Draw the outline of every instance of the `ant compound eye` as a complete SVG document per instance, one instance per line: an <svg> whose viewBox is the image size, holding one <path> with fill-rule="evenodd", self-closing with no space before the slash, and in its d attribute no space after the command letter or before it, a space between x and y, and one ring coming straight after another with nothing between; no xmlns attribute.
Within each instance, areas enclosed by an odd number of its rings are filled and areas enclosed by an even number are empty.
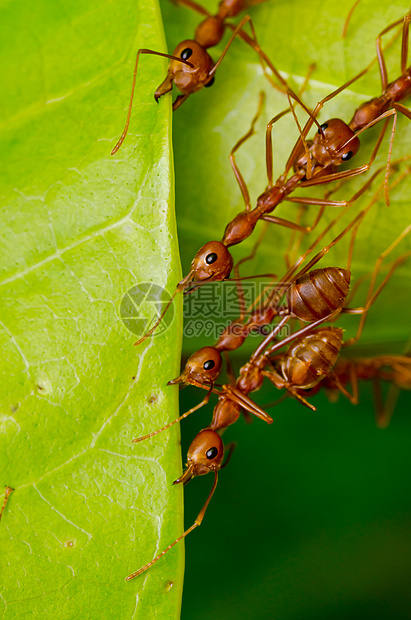
<svg viewBox="0 0 411 620"><path fill-rule="evenodd" d="M207 459L209 459L210 460L215 458L218 454L218 449L215 447L210 448L212 449L207 450L206 455Z"/></svg>
<svg viewBox="0 0 411 620"><path fill-rule="evenodd" d="M322 124L318 130L318 134L320 134L328 128L328 123L323 123L325 124Z"/></svg>
<svg viewBox="0 0 411 620"><path fill-rule="evenodd" d="M207 87L211 87L213 85L215 81L215 77L213 76L210 81L206 84L203 86Z"/></svg>
<svg viewBox="0 0 411 620"><path fill-rule="evenodd" d="M209 370L213 369L215 366L215 362L212 360L208 360L203 364L203 368L208 371Z"/></svg>
<svg viewBox="0 0 411 620"><path fill-rule="evenodd" d="M205 260L207 264L211 264L215 262L216 261L218 257L216 253L213 252L213 253L208 254L205 259Z"/></svg>
<svg viewBox="0 0 411 620"><path fill-rule="evenodd" d="M181 53L181 55L180 55L183 60L188 60L191 56L193 52L193 50L189 48L185 48Z"/></svg>
<svg viewBox="0 0 411 620"><path fill-rule="evenodd" d="M348 151L350 152L344 153L341 157L341 159L344 161L348 161L353 156L353 152L352 151Z"/></svg>

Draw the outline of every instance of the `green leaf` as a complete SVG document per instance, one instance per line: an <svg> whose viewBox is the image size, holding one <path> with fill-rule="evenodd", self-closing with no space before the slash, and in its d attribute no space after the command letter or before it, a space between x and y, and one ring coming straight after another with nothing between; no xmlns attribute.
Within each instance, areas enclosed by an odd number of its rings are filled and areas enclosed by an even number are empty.
<svg viewBox="0 0 411 620"><path fill-rule="evenodd" d="M164 385L179 370L180 316L175 316L172 328L136 349L132 346L137 336L126 329L120 315L121 298L137 283L154 283L172 290L181 275L176 240L170 134L170 104L158 105L142 96L163 78L165 61L146 58L136 90L133 130L115 157L109 155L123 128L136 50L141 46L164 49L159 12L154 2L73 2L63 5L44 0L31 5L23 0L12 3L2 0L0 20L2 99L0 136L3 154L1 192L1 390L1 483L15 488L1 523L2 555L2 614L4 618L39 617L77 618L150 617L153 613L178 618L182 587L183 545L170 553L166 561L137 580L125 583L124 577L149 561L182 532L182 491L171 483L182 471L177 427L153 440L135 446L130 439L156 429L177 416L177 393Z"/></svg>
<svg viewBox="0 0 411 620"><path fill-rule="evenodd" d="M174 329L134 350L135 337L126 330L119 317L122 296L138 281L154 282L172 289L179 277L173 220L170 211L169 102L165 96L157 108L151 95L165 75L165 61L147 56L141 63L131 129L124 146L114 159L108 154L122 130L136 49L142 46L163 49L156 9L148 2L72 3L63 7L44 0L31 9L23 2L2 2L0 75L10 77L2 99L1 136L7 158L3 165L2 200L5 206L3 220L2 302L3 344L2 420L4 436L4 483L16 487L0 527L8 578L4 591L5 617L57 615L62 618L177 616L181 589L182 545L141 579L125 584L123 576L142 565L182 532L181 490L169 486L180 470L177 430L135 447L129 440L176 417L176 393L161 388L177 371L178 346ZM197 248L211 238L220 238L226 222L244 206L227 160L232 145L246 132L257 107L258 91L263 87L269 94L256 137L239 153L238 160L254 198L264 189L264 122L287 105L284 97L270 90L251 51L237 40L218 72L215 86L192 96L174 116L179 220L185 272ZM362 0L346 42L339 40L343 17L340 3L296 0L283 3L273 1L251 9L261 44L279 68L292 74L295 85L300 85L311 61L318 65L306 97L310 105L365 66L374 52L373 38L385 25L406 11L407 7ZM408 222L407 181L394 194L390 211L379 202L359 236L355 266L357 277L370 269L376 256ZM403 267L369 321L368 340L404 341L406 320L401 315L392 322L392 301L410 303ZM328 105L321 118L340 115L349 119L356 105L381 91L377 70ZM250 272L276 269L284 253L288 233L274 229L268 235ZM169 38L169 53L182 37L191 36L199 17L167 3L164 7ZM297 132L289 116L275 127L276 168L279 172ZM402 118L395 140L395 158L407 153L409 124ZM377 129L364 138L364 162L378 134ZM398 55L391 54L390 75L397 74L398 64ZM239 256L251 248L252 239L234 252ZM349 197L362 180L345 185ZM342 244L333 256L344 260L346 249ZM278 215L295 214L293 205L281 209ZM185 352L194 351L199 344L189 340ZM386 142L378 161L384 163Z"/></svg>

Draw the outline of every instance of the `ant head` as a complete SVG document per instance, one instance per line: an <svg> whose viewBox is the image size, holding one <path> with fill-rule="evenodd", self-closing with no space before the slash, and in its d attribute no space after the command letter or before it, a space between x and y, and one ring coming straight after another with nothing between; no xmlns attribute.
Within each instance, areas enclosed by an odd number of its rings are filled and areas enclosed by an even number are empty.
<svg viewBox="0 0 411 620"><path fill-rule="evenodd" d="M216 46L221 40L224 34L225 26L222 20L215 16L209 16L201 22L197 27L195 31L195 40L205 49Z"/></svg>
<svg viewBox="0 0 411 620"><path fill-rule="evenodd" d="M313 143L314 155L319 164L325 166L334 165L338 166L352 158L358 152L360 145L359 139L345 122L337 118L333 118L322 124L315 137Z"/></svg>
<svg viewBox="0 0 411 620"><path fill-rule="evenodd" d="M213 66L213 62L207 51L197 42L193 40L185 40L178 45L173 52L173 56L182 59L182 61L171 59L169 66L167 76L163 83L158 87L154 96L156 100L164 94L170 91L173 82L183 95L189 95L199 90L205 86L211 86L214 77L209 78L209 73Z"/></svg>
<svg viewBox="0 0 411 620"><path fill-rule="evenodd" d="M220 352L215 347L203 347L189 357L185 366L184 370L180 376L168 382L168 385L183 383L190 383L195 382L203 384L212 384L218 377L221 371L222 359Z"/></svg>
<svg viewBox="0 0 411 620"><path fill-rule="evenodd" d="M189 482L193 476L200 475L204 475L212 471L215 472L221 468L224 455L224 446L220 436L215 431L208 429L204 429L198 433L189 447L187 457L187 468L181 477L174 482L175 485L181 483L185 484Z"/></svg>
<svg viewBox="0 0 411 620"><path fill-rule="evenodd" d="M227 279L233 267L233 259L230 253L224 244L218 241L210 241L203 246L197 253L192 261L190 273L177 285L178 290L184 290L194 282L211 281L219 281Z"/></svg>

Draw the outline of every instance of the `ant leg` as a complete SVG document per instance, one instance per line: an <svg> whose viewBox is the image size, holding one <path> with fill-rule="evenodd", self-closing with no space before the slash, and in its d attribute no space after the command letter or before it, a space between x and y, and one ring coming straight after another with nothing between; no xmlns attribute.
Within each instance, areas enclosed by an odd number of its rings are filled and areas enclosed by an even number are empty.
<svg viewBox="0 0 411 620"><path fill-rule="evenodd" d="M289 270L292 264L291 256L295 257L301 245L303 237L306 235L302 231L297 238L297 231L293 231L290 235L289 240L284 256L284 263L287 270ZM300 226L307 209L305 205L300 205L299 210L295 219L295 222Z"/></svg>
<svg viewBox="0 0 411 620"><path fill-rule="evenodd" d="M5 494L4 501L2 507L0 511L0 522L2 517L8 501L11 494L15 489L11 487L7 486L5 488Z"/></svg>
<svg viewBox="0 0 411 620"><path fill-rule="evenodd" d="M311 228L312 231L317 224L323 213L326 205L331 206L340 206L348 208L370 187L376 177L382 170L382 168L375 172L371 178L367 182L350 200L344 201L323 201L321 210ZM357 223L352 234L347 261L347 269L350 269L355 239L359 226L365 214L377 200L380 191L379 189L370 203L367 208L362 211ZM330 245L325 248L310 261L309 265L299 273L297 277L301 275L307 271L307 267L310 268L326 253L334 246L337 242L352 226L356 222L352 222ZM308 251L309 253L325 234L336 222L338 218L336 218L326 228L316 240L313 247L312 245ZM307 252L298 259L298 260L288 273L290 277L297 267L305 259ZM304 204L316 204L316 200L301 198L297 198L295 202L301 202ZM331 190L328 194L330 196Z"/></svg>
<svg viewBox="0 0 411 620"><path fill-rule="evenodd" d="M329 223L310 246L289 269L280 281L280 283L288 283L292 280L303 275L308 271L346 234L354 227L351 240L347 263L349 268L351 262L355 236L359 226L365 216L379 197L381 190L380 188L376 191L372 199L366 207L348 224L344 230L317 254L314 257L309 263L296 274L297 270L307 257L320 242L321 240L329 231L345 214L347 210L351 205L365 190L369 188L374 180L383 169L377 170L362 188L355 194L351 200L347 201L347 205L336 218ZM335 190L329 190L325 196L329 196ZM317 220L322 215L320 211ZM322 207L322 210L326 207Z"/></svg>
<svg viewBox="0 0 411 620"><path fill-rule="evenodd" d="M312 258L308 264L295 275L299 267L318 244L325 235L345 214L347 210L358 196L358 192L348 203L348 204L335 219L330 222L324 229L309 248L300 256L281 281L286 282L293 278L299 277L311 269L323 256L329 252L332 247L338 243L338 241L354 227L357 228L365 216L378 199L382 188L378 188L368 205L347 225L345 229L326 246ZM382 168L375 172L365 185L359 192L365 191L382 170ZM351 254L349 254L348 261L350 262L351 258Z"/></svg>
<svg viewBox="0 0 411 620"><path fill-rule="evenodd" d="M208 17L212 15L202 6L198 4L192 0L173 0L177 5L181 5L191 9L199 14Z"/></svg>
<svg viewBox="0 0 411 620"><path fill-rule="evenodd" d="M131 580L143 573L168 552L172 548L179 542L183 539L191 532L196 528L201 525L204 515L212 497L216 488L218 480L218 473L216 470L214 473L214 482L210 493L203 507L197 517L193 525L189 528L171 544L150 562L148 563L137 571L131 574L124 579L127 581ZM177 483L178 481L174 482Z"/></svg>
<svg viewBox="0 0 411 620"><path fill-rule="evenodd" d="M259 246L263 240L267 230L267 224L264 224L257 240L252 249L251 253L245 257L241 259L235 264L233 269L236 282L237 291L237 295L239 302L240 311L240 315L239 319L243 320L247 312L246 300L241 278L240 279L239 267L246 262L255 258L256 253Z"/></svg>
<svg viewBox="0 0 411 620"><path fill-rule="evenodd" d="M290 320L291 316L289 315L284 316L275 327L271 333L267 335L265 339L260 344L252 354L250 358L250 363L258 363L259 360L267 359L271 355L279 349L289 344L301 336L305 336L310 331L324 322L332 319L335 313L333 313L306 326L294 333L271 346L263 353L264 349L275 339L277 335L284 326Z"/></svg>
<svg viewBox="0 0 411 620"><path fill-rule="evenodd" d="M275 123L286 114L291 111L293 111L293 106L290 103L290 107L278 114L270 120L266 127L266 168L268 184L267 187L269 188L273 187L273 157L272 134L272 128ZM315 68L315 64L310 64L307 74L299 91L297 99L299 103L300 99L307 85L312 72ZM287 96L290 102L290 97L297 98L290 89L287 89ZM293 112L294 118L296 118L294 112ZM306 109L303 103L302 106ZM307 114L310 114L309 110Z"/></svg>
<svg viewBox="0 0 411 620"><path fill-rule="evenodd" d="M215 73L217 69L223 60L235 38L238 34L242 39L245 33L242 30L243 26L248 22L252 22L250 16L246 15L242 19L239 23L233 30L233 32L222 52L219 58L210 71L209 70L208 76L211 78Z"/></svg>
<svg viewBox="0 0 411 620"><path fill-rule="evenodd" d="M341 233L311 259L308 264L296 273L299 267L304 261L306 257L310 254L315 247L325 235L345 213L347 208L342 211L339 216L330 222L320 234L314 242L298 259L279 282L279 284L286 283L290 286L291 279L295 280L296 278L300 277L309 271L324 255L328 253L331 248L338 243L338 241L354 227L354 233L371 207L378 198L378 192L376 192L373 199L366 208L361 211L346 227ZM379 171L378 170L368 182L370 185ZM351 262L351 253L349 253L348 261Z"/></svg>
<svg viewBox="0 0 411 620"><path fill-rule="evenodd" d="M360 0L356 0L352 7L350 9L345 20L342 32L342 38L345 39L347 35L348 27L350 21L353 13L355 9L358 5L360 2Z"/></svg>
<svg viewBox="0 0 411 620"><path fill-rule="evenodd" d="M393 106L396 110L400 112L409 119L411 120L411 111L400 103L394 103Z"/></svg>
<svg viewBox="0 0 411 620"><path fill-rule="evenodd" d="M295 387L290 385L286 382L281 377L276 370L273 369L269 371L263 371L263 375L271 381L276 388L281 389L285 389L292 396L298 400L304 405L313 411L317 410L315 406L308 402L298 391Z"/></svg>
<svg viewBox="0 0 411 620"><path fill-rule="evenodd" d="M114 155L119 149L123 143L128 131L133 103L139 59L141 54L155 55L167 58L178 61L189 66L193 69L193 65L189 62L180 58L167 54L148 49L139 49L137 53L133 76L131 93L125 127L121 136L117 143L111 152L111 155ZM170 91L172 87L172 83L170 83Z"/></svg>
<svg viewBox="0 0 411 620"><path fill-rule="evenodd" d="M156 329L163 319L165 315L172 303L177 293L182 289L177 287L179 286L178 284L175 290L170 299L154 324L147 332L134 343L134 346L138 346L140 344L153 334ZM190 271L189 275L192 273Z"/></svg>
<svg viewBox="0 0 411 620"><path fill-rule="evenodd" d="M226 363L227 375L230 385L235 388L236 381L237 381L231 361L227 351L224 351L223 355ZM252 419L250 413L246 409L242 409L242 413L244 417L246 424L251 424Z"/></svg>
<svg viewBox="0 0 411 620"><path fill-rule="evenodd" d="M332 371L329 373L328 377L335 385L338 389L353 405L357 405L359 401L358 386L358 379L355 370L354 365L350 363L350 381L352 388L352 394L344 387L336 373Z"/></svg>
<svg viewBox="0 0 411 620"><path fill-rule="evenodd" d="M290 387L286 387L287 391L295 398L301 402L304 405L313 411L317 411L317 408L313 405L300 394L297 389L294 389Z"/></svg>
<svg viewBox="0 0 411 620"><path fill-rule="evenodd" d="M272 134L272 128L274 124L284 116L291 111L289 107L275 116L267 123L266 128L266 160L267 184L267 188L271 188L274 186L273 177L273 157Z"/></svg>
<svg viewBox="0 0 411 620"><path fill-rule="evenodd" d="M184 94L179 94L181 95L178 95L172 105L172 107L173 111L177 110L185 101L189 96L188 94L182 95Z"/></svg>
<svg viewBox="0 0 411 620"><path fill-rule="evenodd" d="M192 413L199 409L208 403L211 394L213 390L213 384L208 390L207 394L200 403L183 414L176 419L161 428L157 430L140 437L136 438L132 440L133 443L137 443L152 437L169 428L173 425L179 422L187 417Z"/></svg>
<svg viewBox="0 0 411 620"><path fill-rule="evenodd" d="M224 351L223 353L225 361L226 361L226 369L229 382L231 386L235 386L236 382L236 378L232 364L229 356L227 351Z"/></svg>
<svg viewBox="0 0 411 620"><path fill-rule="evenodd" d="M239 139L232 149L229 157L232 168L243 197L245 204L245 210L250 212L251 206L249 192L247 186L235 160L235 152L255 133L254 128L257 121L261 114L262 107L265 100L265 93L261 90L259 97L259 102L256 114L252 120L250 129L243 137Z"/></svg>
<svg viewBox="0 0 411 620"><path fill-rule="evenodd" d="M401 65L401 73L404 74L406 70L408 47L408 35L410 16L410 12L403 18L397 20L380 32L376 39L376 49L378 62L380 71L382 90L383 92L387 88L388 82L387 70L382 48L382 43L381 39L383 35L387 33L397 26L403 23L402 36Z"/></svg>
<svg viewBox="0 0 411 620"><path fill-rule="evenodd" d="M236 378L230 358L228 352L224 350L223 354L226 362L226 367L227 375L229 380L229 384L233 387L237 386L236 385ZM252 418L250 414L246 409L242 409L242 413L244 417L246 423L249 424L252 422ZM230 452L226 462L223 467L227 465L231 457L232 452L236 444L233 442L229 445L234 447L230 448Z"/></svg>
<svg viewBox="0 0 411 620"><path fill-rule="evenodd" d="M373 396L375 411L375 423L378 428L387 428L389 421L386 415L386 407L384 403L382 394L380 377L375 376L372 381ZM389 386L392 387L397 387L395 386Z"/></svg>
<svg viewBox="0 0 411 620"><path fill-rule="evenodd" d="M284 94L289 88L287 83L273 64L269 58L261 48L257 40L253 24L250 18L250 27L252 32L252 36L248 35L244 30L240 30L237 32L238 36L250 46L258 54L261 64L263 67L264 74L272 86ZM281 87L277 85L266 71L265 65L270 69L281 85ZM234 32L236 27L232 24L226 21L226 26Z"/></svg>
<svg viewBox="0 0 411 620"><path fill-rule="evenodd" d="M265 77L269 81L271 86L280 92L284 92L283 88L279 87L268 72L267 73L267 68L264 62L263 55L259 53L260 47L258 43L256 32L252 21L250 20L249 24L252 35L251 40L247 41L243 36L243 40L249 44L257 53L259 60L261 66ZM262 1L267 1L265 0L259 0Z"/></svg>
<svg viewBox="0 0 411 620"><path fill-rule="evenodd" d="M403 75L406 71L407 65L408 49L409 43L408 39L409 31L409 26L411 19L411 14L410 12L405 15L404 19L403 30L402 42L401 57L401 72Z"/></svg>
<svg viewBox="0 0 411 620"><path fill-rule="evenodd" d="M349 295L346 300L346 305L350 305L360 287L363 283L369 276L369 273L358 278L355 283L351 290ZM359 224L357 224L354 229L351 238L350 246L347 261L347 269L350 270L351 268L352 258L355 241L359 226ZM391 187L395 187L410 173L409 169L400 175L393 183ZM374 204L377 199L381 189L380 187L375 194L371 203ZM375 175L379 173L382 169L382 168L374 174ZM366 208L369 209L370 205Z"/></svg>
<svg viewBox="0 0 411 620"><path fill-rule="evenodd" d="M243 392L238 389L234 386L223 386L222 393L229 395L229 398L239 405L247 412L255 416L269 424L273 424L273 419L258 405L253 401Z"/></svg>
<svg viewBox="0 0 411 620"><path fill-rule="evenodd" d="M377 424L382 428L386 428L390 421L397 403L400 391L400 383L397 382L390 385L384 408L384 417L380 420L380 424ZM405 389L411 387L411 372L408 368L411 360L409 356L405 355L406 356L396 356L396 361L392 365L393 370L397 372L404 381L405 378L405 385L401 386ZM406 368L401 364L405 362ZM399 360L402 363L398 363Z"/></svg>
<svg viewBox="0 0 411 620"><path fill-rule="evenodd" d="M302 255L292 263L290 262L289 257L291 253L296 257L306 232L302 231L296 240L296 230L290 236L290 241L287 250L285 261L286 266L289 271L297 260L299 265L304 259L320 241L321 239L331 227L338 221L339 217L336 217L333 221L317 238L314 244ZM309 226L310 231L314 230L322 218L325 211L325 205L322 205L313 223ZM302 204L300 208L301 209L296 219L296 223L300 224L302 215L306 212L307 205ZM327 191L324 198L326 200L340 187L341 183L332 189ZM348 201L346 205L351 206L352 201Z"/></svg>
<svg viewBox="0 0 411 620"><path fill-rule="evenodd" d="M337 207L348 207L353 203L369 188L376 177L380 173L382 169L378 169L355 195L349 201L333 201L314 198L297 197L293 198L286 197L288 201L309 205L318 205L322 207L319 213L311 226L301 226L293 222L269 215L264 215L259 219L307 233L312 231L316 227L322 216L323 210L326 206ZM366 209L361 212L362 218L369 209L371 205L369 205ZM343 233L347 232L348 228Z"/></svg>
<svg viewBox="0 0 411 620"><path fill-rule="evenodd" d="M234 451L237 445L235 441L231 442L225 446L225 454L226 452L228 453L226 458L220 469L224 469L229 463L232 457Z"/></svg>
<svg viewBox="0 0 411 620"><path fill-rule="evenodd" d="M411 230L411 225L406 228L388 248L383 252L381 254L377 260L372 276L365 305L360 308L343 308L341 312L351 314L360 314L361 318L356 335L343 343L343 347L347 347L350 346L358 341L362 333L365 323L368 311L390 279L396 269L411 253L411 251L407 252L394 261L388 273L380 284L376 290L374 290L377 277L380 271L383 261L400 242Z"/></svg>
<svg viewBox="0 0 411 620"><path fill-rule="evenodd" d="M321 218L323 213L323 209L320 209L318 214L312 225L308 226L299 225L298 223L287 220L274 216L267 215L263 215L260 219L264 221L283 226L287 228L305 233L309 233L313 231L317 225ZM307 203L307 204L311 204L322 205L321 201L316 201Z"/></svg>

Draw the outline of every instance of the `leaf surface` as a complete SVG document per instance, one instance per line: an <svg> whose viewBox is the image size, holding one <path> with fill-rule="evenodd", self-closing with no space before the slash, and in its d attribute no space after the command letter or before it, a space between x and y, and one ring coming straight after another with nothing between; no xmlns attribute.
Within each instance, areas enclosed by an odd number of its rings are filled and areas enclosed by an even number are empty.
<svg viewBox="0 0 411 620"><path fill-rule="evenodd" d="M126 584L124 577L149 561L182 531L182 492L171 483L182 472L178 429L136 446L130 439L156 429L177 416L177 393L164 385L178 371L181 326L177 306L172 328L138 348L132 347L137 335L127 329L121 318L122 297L137 283L152 283L172 290L181 275L176 240L170 134L170 106L140 100L140 91L163 79L164 61L146 62L139 80L134 109L137 128L114 158L109 153L122 131L136 50L142 46L164 49L159 11L154 2L73 2L63 5L43 0L34 4L2 2L0 23L2 92L0 136L2 144L1 222L2 258L0 266L1 304L1 482L15 488L1 523L3 578L1 609L3 617L116 618L178 617L182 589L183 546L171 552L164 566ZM135 312L144 317L151 309L143 304Z"/></svg>

